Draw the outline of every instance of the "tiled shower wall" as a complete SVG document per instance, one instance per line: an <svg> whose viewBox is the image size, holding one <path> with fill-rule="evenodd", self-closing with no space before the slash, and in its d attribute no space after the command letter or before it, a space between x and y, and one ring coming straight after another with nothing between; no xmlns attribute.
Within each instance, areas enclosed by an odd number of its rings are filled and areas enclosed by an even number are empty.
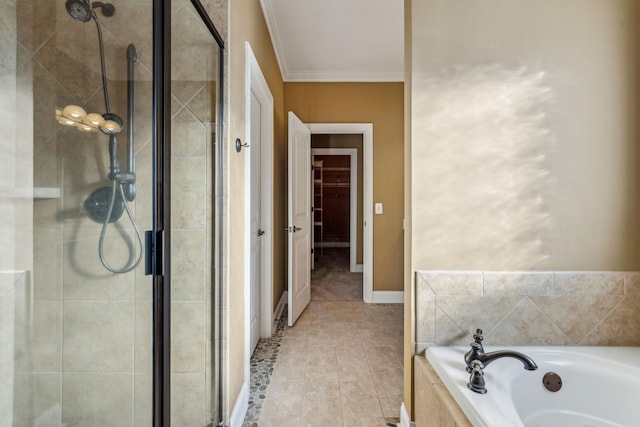
<svg viewBox="0 0 640 427"><path fill-rule="evenodd" d="M476 328L481 328L485 336L484 345L640 345L640 273L607 271L551 272L481 272L459 271L416 271L416 352L422 352L426 347L434 345L468 345Z"/></svg>
<svg viewBox="0 0 640 427"><path fill-rule="evenodd" d="M95 23L77 23L66 14L63 1L18 0L18 74L33 74L34 110L34 186L57 190L34 200L34 310L31 346L32 361L28 371L29 401L15 401L20 425L31 425L37 420L48 425L151 425L151 278L144 276L142 265L131 273L114 275L106 271L98 260L98 241L101 225L91 221L80 207L92 190L108 184L107 136L84 133L55 123L55 109L73 103L95 112L104 112ZM172 425L204 425L209 421L211 396L211 292L213 227L212 196L214 111L217 52L212 39L200 23L188 0L173 1L173 26L175 31L172 104L173 174L172 306L173 314L172 370L173 374ZM130 42L137 46L135 122L136 165L138 194L131 206L141 231L151 227L151 0L113 1L117 9L115 17L102 19L112 111L126 119L126 47ZM134 234L125 214L116 227L110 226L105 243L105 256L115 267L125 264L129 252L123 234L134 242ZM216 24L226 23L226 2L204 2ZM122 149L126 143L125 134L118 137Z"/></svg>

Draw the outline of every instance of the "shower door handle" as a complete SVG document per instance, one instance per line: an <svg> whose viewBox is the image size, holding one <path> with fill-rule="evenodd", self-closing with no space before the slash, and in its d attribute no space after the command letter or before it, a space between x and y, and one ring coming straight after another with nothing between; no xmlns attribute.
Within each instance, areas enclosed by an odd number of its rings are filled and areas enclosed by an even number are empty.
<svg viewBox="0 0 640 427"><path fill-rule="evenodd" d="M163 255L164 235L163 231L155 231L155 243L154 240L154 231L148 229L145 233L145 275L164 275L163 262Z"/></svg>
<svg viewBox="0 0 640 427"><path fill-rule="evenodd" d="M152 257L153 257L151 248L153 244L153 232L150 230L145 230L145 266L144 275L152 275Z"/></svg>

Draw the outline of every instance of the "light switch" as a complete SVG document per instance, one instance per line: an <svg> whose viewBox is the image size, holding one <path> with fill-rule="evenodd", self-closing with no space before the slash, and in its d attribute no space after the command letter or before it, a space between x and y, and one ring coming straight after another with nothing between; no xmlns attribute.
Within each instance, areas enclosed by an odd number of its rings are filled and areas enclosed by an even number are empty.
<svg viewBox="0 0 640 427"><path fill-rule="evenodd" d="M383 204L381 203L375 203L375 214L383 214Z"/></svg>

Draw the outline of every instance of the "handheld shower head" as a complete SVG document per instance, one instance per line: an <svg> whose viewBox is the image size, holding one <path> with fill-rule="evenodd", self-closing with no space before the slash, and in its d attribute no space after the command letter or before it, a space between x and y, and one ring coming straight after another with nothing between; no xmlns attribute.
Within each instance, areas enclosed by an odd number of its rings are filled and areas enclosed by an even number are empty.
<svg viewBox="0 0 640 427"><path fill-rule="evenodd" d="M78 21L83 23L87 22L91 19L92 15L91 5L87 1L83 0L67 0L65 4L67 11L71 17Z"/></svg>
<svg viewBox="0 0 640 427"><path fill-rule="evenodd" d="M87 0L67 0L65 4L67 11L71 17L80 22L84 23L89 21L93 15L92 9L101 8L103 16L108 17L114 16L116 10L114 5L110 3L97 2L91 3Z"/></svg>

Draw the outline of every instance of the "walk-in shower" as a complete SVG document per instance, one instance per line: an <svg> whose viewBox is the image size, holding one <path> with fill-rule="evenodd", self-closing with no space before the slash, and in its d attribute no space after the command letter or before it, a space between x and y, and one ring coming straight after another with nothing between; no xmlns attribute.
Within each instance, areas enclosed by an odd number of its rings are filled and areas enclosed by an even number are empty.
<svg viewBox="0 0 640 427"><path fill-rule="evenodd" d="M93 19L96 25L99 46L100 64L105 111L103 114L86 112L80 105L70 105L56 111L58 122L64 125L77 127L80 131L91 132L100 132L108 136L109 168L108 178L112 184L97 189L84 201L84 208L91 219L103 225L99 239L98 252L101 263L108 270L114 273L125 273L131 271L139 265L143 254L143 246L141 233L127 203L134 201L136 194L136 177L134 167L134 76L134 64L137 60L137 51L133 44L129 45L126 52L127 60L127 123L111 110L105 60L104 44L101 24L95 9L100 9L104 17L113 17L116 11L115 6L109 3L95 2L91 3L87 0L67 0L65 6L70 16L77 21L85 23ZM104 249L106 232L109 224L117 221L125 211L135 231L138 249L135 243L128 245L131 252L125 267L117 268L111 265L106 258ZM117 136L127 129L127 164L125 170L120 170L118 159L118 145Z"/></svg>

